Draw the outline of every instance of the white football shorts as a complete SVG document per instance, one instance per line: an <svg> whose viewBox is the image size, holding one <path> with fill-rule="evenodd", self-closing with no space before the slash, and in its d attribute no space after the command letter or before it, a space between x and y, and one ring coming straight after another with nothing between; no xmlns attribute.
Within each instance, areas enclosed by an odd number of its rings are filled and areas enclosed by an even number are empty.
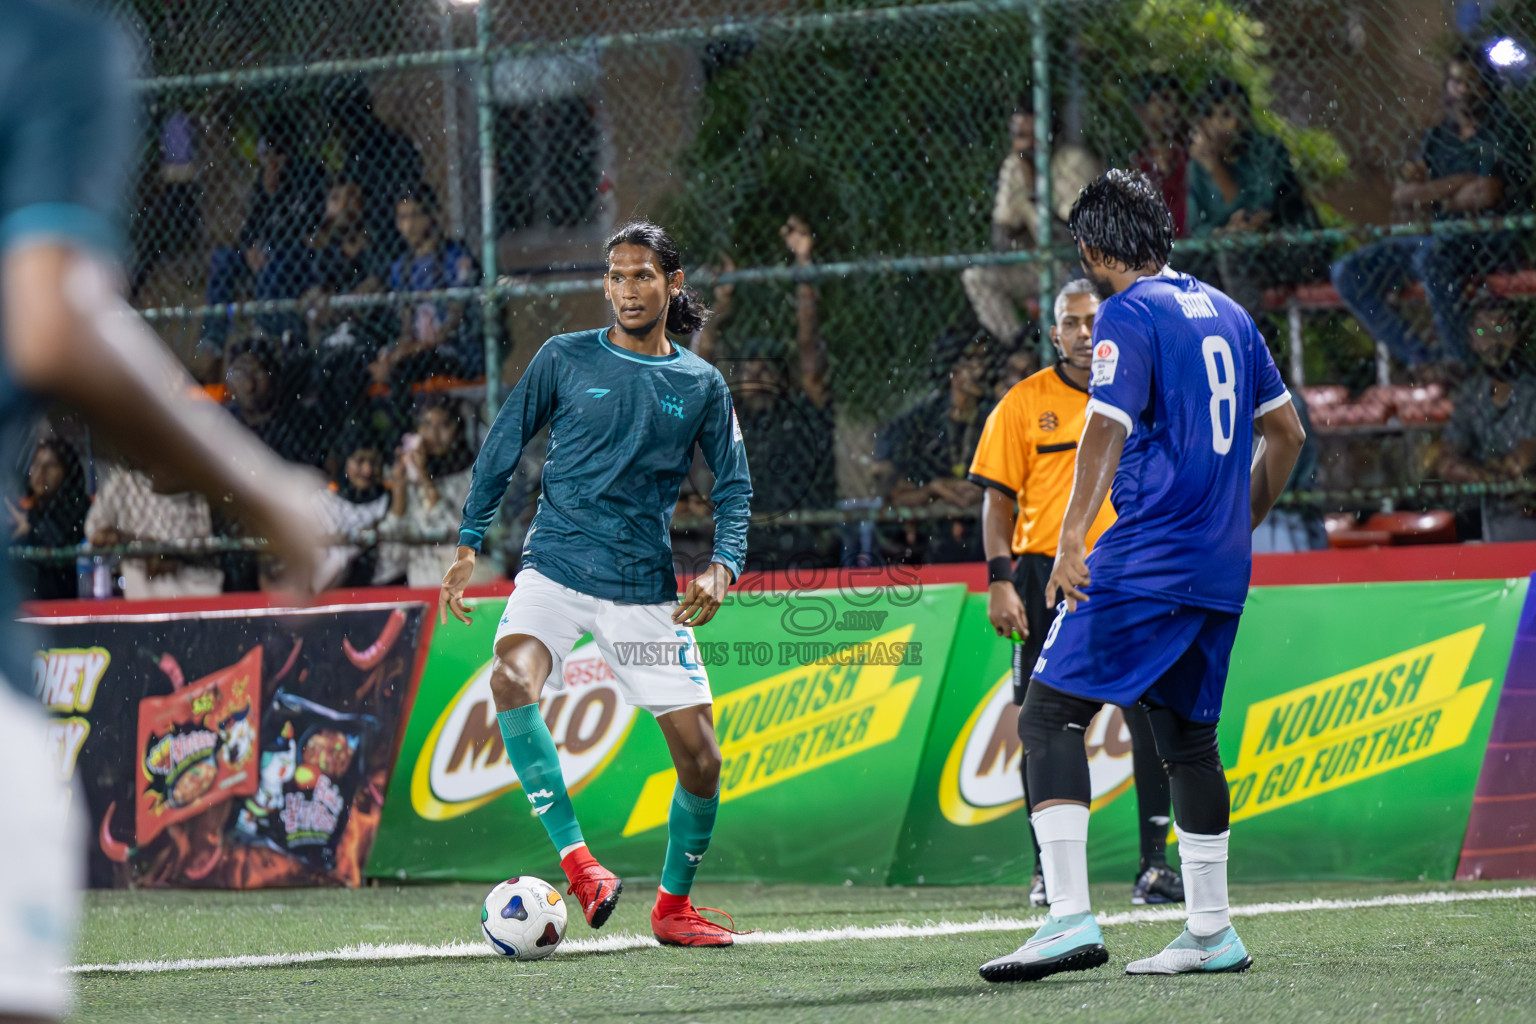
<svg viewBox="0 0 1536 1024"><path fill-rule="evenodd" d="M658 715L713 702L707 676L697 649L692 628L672 622L671 616L680 605L676 600L657 604L628 604L591 596L563 586L529 567L519 572L498 628L495 644L507 635L524 634L540 640L550 652L554 664L545 685L546 692L564 690L563 661L584 634L591 633L628 704Z"/></svg>
<svg viewBox="0 0 1536 1024"><path fill-rule="evenodd" d="M22 697L0 678L0 777L11 781L0 790L0 817L12 838L0 846L0 1015L63 1018L70 1006L70 984L63 970L70 964L84 874L85 837L79 809L72 806L70 785L60 778L58 751L47 744L44 715L36 703Z"/></svg>

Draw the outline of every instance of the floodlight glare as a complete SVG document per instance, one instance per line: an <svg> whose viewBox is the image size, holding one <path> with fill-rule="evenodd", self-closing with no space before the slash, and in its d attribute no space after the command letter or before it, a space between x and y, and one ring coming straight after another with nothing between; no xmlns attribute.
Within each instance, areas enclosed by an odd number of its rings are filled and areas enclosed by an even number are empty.
<svg viewBox="0 0 1536 1024"><path fill-rule="evenodd" d="M1529 56L1524 48L1512 38L1506 36L1489 44L1486 52L1491 63L1502 68L1514 68L1527 66L1529 60Z"/></svg>

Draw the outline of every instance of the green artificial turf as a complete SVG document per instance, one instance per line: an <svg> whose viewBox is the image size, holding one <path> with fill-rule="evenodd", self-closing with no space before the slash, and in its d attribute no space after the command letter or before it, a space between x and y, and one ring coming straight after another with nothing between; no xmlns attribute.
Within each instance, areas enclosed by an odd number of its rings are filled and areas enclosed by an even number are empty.
<svg viewBox="0 0 1536 1024"><path fill-rule="evenodd" d="M1249 1024L1265 1021L1536 1019L1536 898L1274 914L1235 921L1256 962L1252 970L1237 976L1134 978L1122 974L1126 961L1155 952L1178 932L1177 922L1116 925L1105 929L1108 966L1028 984L993 986L977 977L977 965L1018 945L1023 933L989 932L937 937L740 946L729 950L650 949L565 955L532 964L487 958L306 964L297 966L78 976L75 1021L514 1021L647 1020L709 1021L956 1020L1234 1021ZM326 950L357 943L476 941L483 886L444 885L346 891L186 892L103 892L90 894L77 959L81 964ZM836 888L699 885L695 902L730 909L741 927L780 930L1033 916L1020 889L997 887L933 888ZM1352 899L1447 888L1430 883L1234 885L1233 905L1321 898ZM648 893L636 885L602 932L648 933ZM1095 887L1095 908L1112 913L1129 909L1127 886ZM570 937L595 934L576 919ZM1501 886L1456 886L1469 892Z"/></svg>

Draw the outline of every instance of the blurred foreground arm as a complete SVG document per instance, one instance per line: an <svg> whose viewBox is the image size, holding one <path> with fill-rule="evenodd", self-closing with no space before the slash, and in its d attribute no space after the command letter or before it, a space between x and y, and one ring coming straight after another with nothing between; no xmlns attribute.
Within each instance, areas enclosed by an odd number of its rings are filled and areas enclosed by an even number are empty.
<svg viewBox="0 0 1536 1024"><path fill-rule="evenodd" d="M305 593L313 589L323 556L304 474L280 460L213 403L189 399L194 384L156 336L119 295L116 272L80 247L41 238L7 250L0 268L0 306L3 310L3 350L7 366L21 388L64 401L80 410L91 424L144 464L169 489L197 489L269 540L285 565L288 586Z"/></svg>

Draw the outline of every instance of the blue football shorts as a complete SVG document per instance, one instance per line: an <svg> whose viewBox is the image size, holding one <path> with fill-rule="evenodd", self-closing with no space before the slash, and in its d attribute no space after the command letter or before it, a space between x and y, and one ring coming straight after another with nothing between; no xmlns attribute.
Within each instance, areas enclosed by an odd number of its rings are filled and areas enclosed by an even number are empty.
<svg viewBox="0 0 1536 1024"><path fill-rule="evenodd" d="M1068 612L1062 603L1032 671L1032 678L1056 690L1087 699L1124 706L1140 702L1168 708L1196 723L1218 721L1240 614L1192 606L1161 598L1095 588L1086 602L1079 602L1076 611Z"/></svg>

